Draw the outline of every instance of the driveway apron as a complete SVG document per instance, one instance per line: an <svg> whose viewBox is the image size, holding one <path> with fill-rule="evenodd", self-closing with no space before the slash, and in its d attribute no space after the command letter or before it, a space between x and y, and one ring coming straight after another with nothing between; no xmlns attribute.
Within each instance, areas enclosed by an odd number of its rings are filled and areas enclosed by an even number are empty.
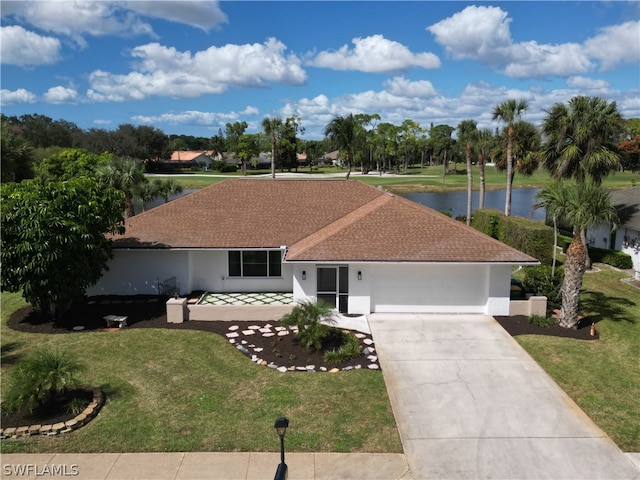
<svg viewBox="0 0 640 480"><path fill-rule="evenodd" d="M408 479L639 479L640 472L618 448L554 382L492 317L480 315L371 314L369 321L403 446L411 469Z"/></svg>

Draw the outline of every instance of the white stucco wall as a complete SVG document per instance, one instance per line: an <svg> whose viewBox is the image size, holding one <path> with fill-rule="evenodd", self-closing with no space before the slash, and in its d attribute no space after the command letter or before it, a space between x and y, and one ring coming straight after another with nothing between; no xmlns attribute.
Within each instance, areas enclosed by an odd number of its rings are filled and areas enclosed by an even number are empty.
<svg viewBox="0 0 640 480"><path fill-rule="evenodd" d="M115 250L114 257L109 264L109 269L94 287L87 290L87 295L100 295L113 294L117 295L158 294L158 283L175 276L181 294L186 294L198 290L214 292L291 292L293 284L292 275L292 266L283 264L281 277L257 278L232 278L228 276L227 252L220 250Z"/></svg>
<svg viewBox="0 0 640 480"><path fill-rule="evenodd" d="M108 294L125 295L145 294L150 295L158 294L158 283L175 276L181 291L189 286L188 259L188 252L184 251L152 250L115 250L114 257L109 263L109 268L95 286L87 290L87 295L104 295Z"/></svg>
<svg viewBox="0 0 640 480"><path fill-rule="evenodd" d="M450 265L382 264L349 264L349 297L348 312L354 314L367 314L373 312L469 313L482 313L494 315L508 315L511 271L513 267L509 265ZM294 268L295 277L293 281L294 301L300 302L306 298L316 299L316 264L296 264ZM362 272L362 279L358 281L358 272ZM304 270L306 279L301 279Z"/></svg>

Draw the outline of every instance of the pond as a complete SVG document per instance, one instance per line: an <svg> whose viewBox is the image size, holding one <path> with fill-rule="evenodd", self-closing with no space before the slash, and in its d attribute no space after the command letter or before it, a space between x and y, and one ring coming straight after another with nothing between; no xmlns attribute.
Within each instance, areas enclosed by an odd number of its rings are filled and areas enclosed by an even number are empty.
<svg viewBox="0 0 640 480"><path fill-rule="evenodd" d="M449 192L427 192L403 194L403 197L442 212L449 212L454 218L459 215L466 215L467 205L467 191L451 191ZM532 188L512 189L512 196L511 215L534 220L544 221L545 217L544 209L531 210L536 201L535 197L539 189ZM495 190L485 192L485 208L492 208L503 212L505 206L506 190ZM477 209L479 204L479 191L474 191L472 195L472 210Z"/></svg>

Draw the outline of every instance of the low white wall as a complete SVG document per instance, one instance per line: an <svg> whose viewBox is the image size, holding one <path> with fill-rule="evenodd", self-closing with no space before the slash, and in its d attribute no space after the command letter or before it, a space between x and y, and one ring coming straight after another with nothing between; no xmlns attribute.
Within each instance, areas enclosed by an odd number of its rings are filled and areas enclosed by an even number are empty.
<svg viewBox="0 0 640 480"><path fill-rule="evenodd" d="M509 307L509 316L522 315L529 317L535 315L546 317L547 311L547 297L543 296L532 296L525 300L511 300Z"/></svg>
<svg viewBox="0 0 640 480"><path fill-rule="evenodd" d="M187 320L214 321L277 321L292 310L295 305L259 305L261 306L245 305L232 306L224 305L187 305L188 316Z"/></svg>

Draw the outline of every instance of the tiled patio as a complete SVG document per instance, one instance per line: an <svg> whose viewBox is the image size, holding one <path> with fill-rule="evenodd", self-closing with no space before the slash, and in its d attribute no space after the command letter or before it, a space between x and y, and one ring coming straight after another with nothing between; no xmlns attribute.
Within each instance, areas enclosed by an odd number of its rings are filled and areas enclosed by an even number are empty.
<svg viewBox="0 0 640 480"><path fill-rule="evenodd" d="M205 293L198 302L198 305L271 305L275 306L290 305L294 303L292 293Z"/></svg>

